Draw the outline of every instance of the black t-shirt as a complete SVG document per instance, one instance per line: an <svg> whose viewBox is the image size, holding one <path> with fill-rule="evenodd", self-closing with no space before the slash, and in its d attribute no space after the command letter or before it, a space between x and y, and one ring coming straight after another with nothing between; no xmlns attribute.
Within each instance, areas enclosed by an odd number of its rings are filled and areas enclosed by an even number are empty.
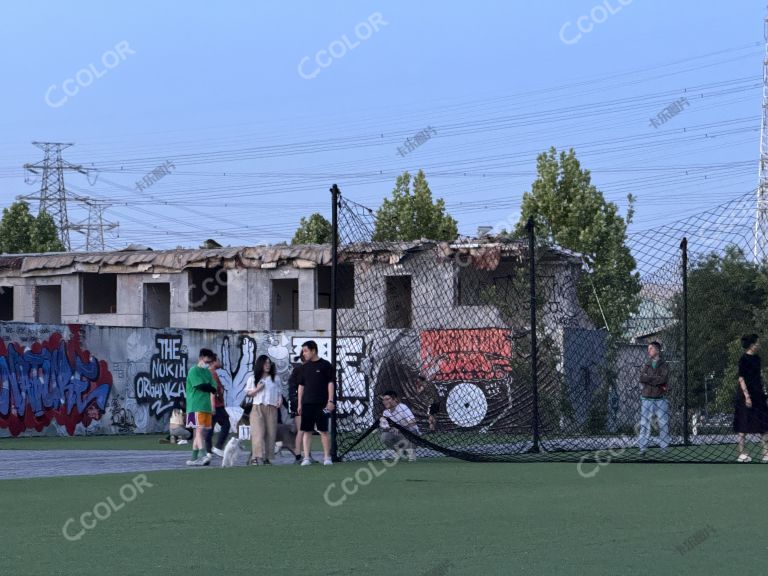
<svg viewBox="0 0 768 576"><path fill-rule="evenodd" d="M299 375L298 384L304 387L302 399L302 404L325 404L329 401L328 394L328 382L335 382L335 375L332 365L326 360L322 358L315 362L309 361L304 364Z"/></svg>

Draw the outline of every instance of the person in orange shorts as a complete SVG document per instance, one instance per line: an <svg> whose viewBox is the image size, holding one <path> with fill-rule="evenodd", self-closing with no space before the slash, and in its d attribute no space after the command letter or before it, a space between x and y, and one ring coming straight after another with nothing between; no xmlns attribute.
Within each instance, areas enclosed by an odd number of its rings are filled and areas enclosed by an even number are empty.
<svg viewBox="0 0 768 576"><path fill-rule="evenodd" d="M190 466L210 466L211 458L207 453L205 447L206 434L213 424L213 408L211 402L211 394L216 394L216 387L209 367L216 356L211 349L202 348L199 354L198 363L189 370L186 381L187 423L188 427L194 428L193 449L192 458L185 463Z"/></svg>

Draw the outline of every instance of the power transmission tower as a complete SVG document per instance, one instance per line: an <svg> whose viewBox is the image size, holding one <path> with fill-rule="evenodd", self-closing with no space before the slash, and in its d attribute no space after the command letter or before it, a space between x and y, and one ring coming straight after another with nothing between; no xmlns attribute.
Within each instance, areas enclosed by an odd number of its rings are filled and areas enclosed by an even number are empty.
<svg viewBox="0 0 768 576"><path fill-rule="evenodd" d="M89 212L88 217L85 221L75 224L70 224L70 230L76 232L85 234L85 241L84 250L88 252L95 251L105 251L106 247L104 237L104 231L112 230L119 227L119 223L104 221L104 212L110 205L92 198L71 195L71 198L88 207Z"/></svg>
<svg viewBox="0 0 768 576"><path fill-rule="evenodd" d="M67 192L64 182L64 172L68 170L78 172L87 175L87 170L81 166L72 164L63 160L61 151L74 145L70 143L41 142L32 142L33 145L44 151L44 159L40 162L33 164L25 164L24 168L33 174L41 176L40 196L22 196L21 198L27 200L39 199L39 214L45 212L52 217L58 228L60 240L67 251L72 250L69 236L70 226L67 210Z"/></svg>
<svg viewBox="0 0 768 576"><path fill-rule="evenodd" d="M753 257L755 262L766 259L766 249L768 245L768 15L764 19L764 37L765 49L763 66L762 116L760 139L759 181L757 191Z"/></svg>

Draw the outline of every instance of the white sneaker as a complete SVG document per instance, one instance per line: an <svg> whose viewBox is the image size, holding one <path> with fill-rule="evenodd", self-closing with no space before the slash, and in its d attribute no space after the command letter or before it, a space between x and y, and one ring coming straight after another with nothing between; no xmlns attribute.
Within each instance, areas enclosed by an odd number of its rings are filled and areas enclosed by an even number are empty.
<svg viewBox="0 0 768 576"><path fill-rule="evenodd" d="M752 461L751 457L747 454L743 454L738 455L737 461L740 462L747 463Z"/></svg>
<svg viewBox="0 0 768 576"><path fill-rule="evenodd" d="M332 459L330 458L324 458L323 463L324 466L329 466L333 465Z"/></svg>
<svg viewBox="0 0 768 576"><path fill-rule="evenodd" d="M212 449L212 453L217 456L223 458L224 456L224 451L215 447Z"/></svg>
<svg viewBox="0 0 768 576"><path fill-rule="evenodd" d="M180 439L175 443L178 445L183 445L188 444L188 440L184 439Z"/></svg>
<svg viewBox="0 0 768 576"><path fill-rule="evenodd" d="M312 463L312 461L308 458L304 458L301 463L301 466L310 466Z"/></svg>
<svg viewBox="0 0 768 576"><path fill-rule="evenodd" d="M284 444L280 441L279 441L275 443L274 453L275 455L279 454L282 449L283 445Z"/></svg>
<svg viewBox="0 0 768 576"><path fill-rule="evenodd" d="M203 466L207 466L210 465L211 461L212 461L213 457L211 453L207 453L206 455L199 459L200 463L199 465Z"/></svg>

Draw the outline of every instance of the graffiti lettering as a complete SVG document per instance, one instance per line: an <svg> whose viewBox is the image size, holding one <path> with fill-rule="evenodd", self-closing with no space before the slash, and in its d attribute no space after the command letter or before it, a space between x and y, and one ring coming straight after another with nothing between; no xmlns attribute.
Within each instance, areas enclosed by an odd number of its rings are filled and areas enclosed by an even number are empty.
<svg viewBox="0 0 768 576"><path fill-rule="evenodd" d="M187 370L187 354L182 345L183 339L181 335L171 334L158 334L155 338L155 342L158 352L151 357L149 372L139 372L134 379L134 388L136 400L139 404L150 404L150 413L159 418L173 407L174 400L183 396Z"/></svg>
<svg viewBox="0 0 768 576"><path fill-rule="evenodd" d="M59 333L52 334L50 339L26 349L18 343L11 343L7 348L4 340L0 339L0 428L7 428L14 437L30 427L40 432L55 418L57 423L64 426L68 434L74 435L77 424L87 426L103 414L112 384L112 378L105 361L99 361L86 350L80 350L79 332L75 330L71 339L66 343Z"/></svg>

